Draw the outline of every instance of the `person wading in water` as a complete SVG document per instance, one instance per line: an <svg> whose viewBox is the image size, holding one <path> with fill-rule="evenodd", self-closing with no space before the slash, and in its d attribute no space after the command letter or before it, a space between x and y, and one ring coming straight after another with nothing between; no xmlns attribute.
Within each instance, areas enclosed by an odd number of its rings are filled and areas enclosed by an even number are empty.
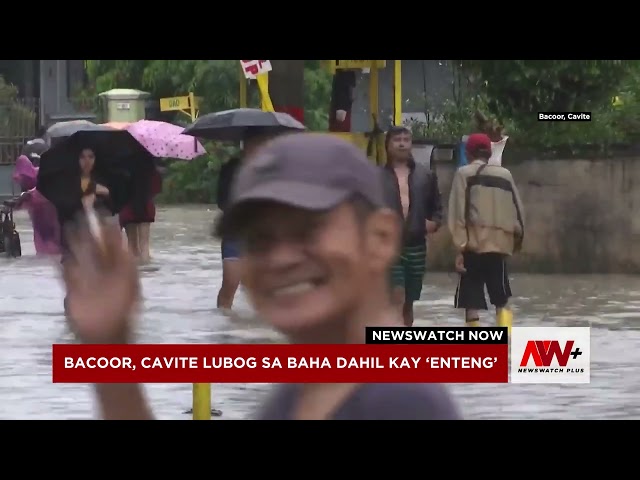
<svg viewBox="0 0 640 480"><path fill-rule="evenodd" d="M138 168L137 175L138 181L133 185L134 195L132 202L124 207L119 214L119 221L126 234L129 247L133 254L138 258L142 265L150 263L150 231L151 223L155 222L156 209L154 199L162 190L162 178L154 163L145 159L131 159L137 162Z"/></svg>
<svg viewBox="0 0 640 480"><path fill-rule="evenodd" d="M259 317L296 344L355 344L365 342L365 326L398 326L402 324L396 308L391 305L388 289L388 273L400 243L400 227L396 213L385 207L381 173L356 146L330 135L302 133L278 138L259 150L238 172L217 233L232 236L241 242L243 278L249 298ZM84 343L126 343L132 340L132 317L139 299L139 275L133 259L123 246L118 229L108 226L104 237L109 263L99 261L90 235L86 232L73 240L74 260L64 265L64 278L69 297L70 327ZM278 386L259 412L257 419L288 420L317 419L321 420L460 419L459 413L445 389L437 384L316 384ZM100 384L95 387L103 418L108 419L152 419L153 415L139 384Z"/></svg>
<svg viewBox="0 0 640 480"><path fill-rule="evenodd" d="M402 125L389 128L385 139L387 163L383 168L385 180L385 196L388 205L399 214L403 221L403 239L399 257L391 270L391 280L394 302L400 307L406 326L412 326L414 320L413 303L420 298L423 280L426 270L427 241L426 235L438 231L442 221L442 202L435 173L425 166L415 162L412 156L412 136L410 130Z"/></svg>
<svg viewBox="0 0 640 480"><path fill-rule="evenodd" d="M248 157L261 145L273 137L264 133L263 129L247 127L247 132L243 141L243 147L240 158L236 157L229 159L221 168L218 179L217 192L217 206L223 213L227 206L229 194L233 180L244 158ZM240 249L235 239L226 236L221 239L221 252L223 276L222 283L217 296L217 308L228 310L232 308L236 292L240 284L240 277L241 273L238 261L240 257Z"/></svg>
<svg viewBox="0 0 640 480"><path fill-rule="evenodd" d="M456 250L455 265L459 278L454 300L454 306L465 310L466 326L480 326L479 311L486 310L485 285L491 304L495 306L498 326L511 327L511 314L506 308L512 293L506 264L507 258L521 249L524 236L524 210L516 185L510 172L504 167L487 163L492 154L491 139L485 134L474 134L469 136L466 145L466 153L470 163L458 169L454 175L448 209L448 224Z"/></svg>

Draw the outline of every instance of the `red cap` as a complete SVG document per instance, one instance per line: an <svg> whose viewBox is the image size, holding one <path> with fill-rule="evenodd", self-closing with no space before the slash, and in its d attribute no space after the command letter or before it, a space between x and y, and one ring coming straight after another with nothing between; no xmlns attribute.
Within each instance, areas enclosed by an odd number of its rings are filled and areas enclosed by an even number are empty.
<svg viewBox="0 0 640 480"><path fill-rule="evenodd" d="M466 142L466 151L471 157L475 153L479 151L483 150L491 154L492 150L492 144L490 138L485 134L480 133L476 133L469 136Z"/></svg>

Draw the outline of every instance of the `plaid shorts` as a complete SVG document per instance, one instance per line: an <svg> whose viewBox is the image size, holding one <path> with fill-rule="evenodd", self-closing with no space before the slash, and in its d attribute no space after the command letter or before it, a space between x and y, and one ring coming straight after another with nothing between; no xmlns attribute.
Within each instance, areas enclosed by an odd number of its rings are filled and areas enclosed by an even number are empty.
<svg viewBox="0 0 640 480"><path fill-rule="evenodd" d="M391 270L391 285L392 289L399 287L403 288L405 293L405 300L408 304L419 300L421 294L423 278L426 272L426 258L427 250L426 245L406 246L402 248L399 258Z"/></svg>

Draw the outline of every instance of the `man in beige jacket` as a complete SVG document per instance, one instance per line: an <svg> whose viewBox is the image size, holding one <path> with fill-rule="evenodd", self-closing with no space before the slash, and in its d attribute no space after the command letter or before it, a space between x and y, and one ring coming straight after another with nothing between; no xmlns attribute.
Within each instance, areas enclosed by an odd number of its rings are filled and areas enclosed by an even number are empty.
<svg viewBox="0 0 640 480"><path fill-rule="evenodd" d="M488 310L483 287L487 287L490 303L495 306L498 325L510 327L510 316L506 307L511 294L506 262L507 257L520 250L524 236L524 212L517 188L510 172L504 167L487 163L492 154L491 141L486 134L473 134L467 139L466 152L469 164L458 169L455 174L449 200L448 225L457 251L455 265L460 277L455 296L455 308L464 308L467 326L479 326L479 310Z"/></svg>

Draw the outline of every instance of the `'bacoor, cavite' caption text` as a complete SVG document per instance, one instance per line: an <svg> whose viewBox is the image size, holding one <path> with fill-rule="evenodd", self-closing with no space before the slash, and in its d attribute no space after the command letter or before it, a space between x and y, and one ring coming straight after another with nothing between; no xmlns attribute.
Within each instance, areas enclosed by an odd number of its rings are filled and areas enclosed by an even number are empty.
<svg viewBox="0 0 640 480"><path fill-rule="evenodd" d="M591 121L591 112L538 112L538 121Z"/></svg>

